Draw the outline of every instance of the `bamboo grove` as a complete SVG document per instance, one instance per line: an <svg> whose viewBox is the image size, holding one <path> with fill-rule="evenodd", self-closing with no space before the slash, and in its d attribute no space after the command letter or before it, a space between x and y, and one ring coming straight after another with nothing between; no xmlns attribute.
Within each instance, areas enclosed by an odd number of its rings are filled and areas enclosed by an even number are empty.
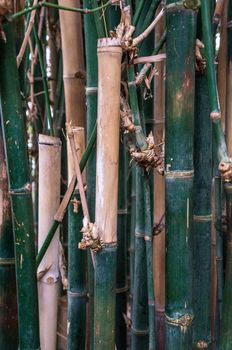
<svg viewBox="0 0 232 350"><path fill-rule="evenodd" d="M232 350L232 83L232 0L47 0L0 0L0 296L0 350L187 350L193 349Z"/></svg>

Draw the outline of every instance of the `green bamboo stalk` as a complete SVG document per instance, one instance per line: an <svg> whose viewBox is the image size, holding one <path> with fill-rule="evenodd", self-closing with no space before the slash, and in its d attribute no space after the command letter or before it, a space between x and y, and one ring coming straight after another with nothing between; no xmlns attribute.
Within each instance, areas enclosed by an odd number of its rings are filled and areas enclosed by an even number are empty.
<svg viewBox="0 0 232 350"><path fill-rule="evenodd" d="M0 218L1 216L0 225L0 298L1 302L0 325L0 348L3 350L11 349L16 350L18 346L18 332L17 311L16 288L15 269L14 246L10 198L8 191L8 186L7 173L3 141L2 128L0 123L0 202Z"/></svg>
<svg viewBox="0 0 232 350"><path fill-rule="evenodd" d="M98 38L102 38L106 36L107 38L108 34L105 30L103 23L103 15L101 11L99 10L97 11L95 11L94 14L95 23L97 32ZM91 0L92 5L92 9L95 8L97 8L98 1L96 0Z"/></svg>
<svg viewBox="0 0 232 350"><path fill-rule="evenodd" d="M194 202L193 213L193 264L194 270L193 287L194 315L195 319L193 329L193 343L194 349L199 349L200 344L204 345L206 349L211 347L211 293L211 239L212 217L211 198L212 188L212 128L210 118L209 99L207 85L207 79L206 74L197 74L196 81L195 95L196 99L195 104L194 161L195 176L194 177L194 187L193 198Z"/></svg>
<svg viewBox="0 0 232 350"><path fill-rule="evenodd" d="M166 350L182 350L192 349L192 323L193 319L192 300L192 253L191 249L192 233L192 202L193 180L193 131L194 109L195 74L196 13L192 10L179 6L175 6L167 11L167 37L166 44L167 60L166 65L167 69L166 80L166 153L165 157L166 171L165 175L166 187L166 308ZM168 0L167 5L172 4L174 1Z"/></svg>
<svg viewBox="0 0 232 350"><path fill-rule="evenodd" d="M16 269L18 304L19 326L19 348L25 350L39 350L38 305L34 240L32 203L26 149L25 132L22 111L22 103L20 94L18 77L14 39L11 24L5 24L4 29L6 36L6 42L0 41L0 48L1 52L0 61L0 73L1 77L0 86L0 91L4 140L6 149L10 191L12 207L13 224L15 244ZM12 97L14 98L13 104Z"/></svg>
<svg viewBox="0 0 232 350"><path fill-rule="evenodd" d="M68 314L68 339L67 350L85 350L86 312L86 302L87 298L86 281L86 260L87 256L85 251L78 249L77 242L81 242L82 235L81 231L82 225L83 214L78 193L74 193L68 211L69 234L68 241Z"/></svg>
<svg viewBox="0 0 232 350"><path fill-rule="evenodd" d="M97 36L96 27L93 14L84 17L85 44L86 64L86 102L87 108L86 112L87 126L87 140L89 140L97 118L97 90L98 80L97 57ZM89 212L91 220L95 221L95 199L96 177L96 148L94 147L88 161L87 172L87 199ZM89 339L90 337L90 350L93 350L94 342L94 272L92 262L91 255L88 251L88 285L89 307L88 319L90 332ZM84 0L83 5L86 8L91 6L91 0Z"/></svg>
<svg viewBox="0 0 232 350"><path fill-rule="evenodd" d="M213 132L214 140L218 155L219 162L223 161L225 162L229 162L225 140L221 125L221 120L219 104L217 90L214 54L212 30L211 15L211 7L209 1L203 0L201 3L202 25L203 37L205 48L205 54L207 66L207 74L209 94L209 99L211 112L210 115L213 125Z"/></svg>
<svg viewBox="0 0 232 350"><path fill-rule="evenodd" d="M127 313L127 246L127 238L126 234L127 224L127 194L126 171L126 158L124 145L122 140L120 146L119 171L119 180L118 203L117 235L118 242L117 253L116 281L116 344L117 350L126 350L127 338L127 329L125 319L124 317Z"/></svg>
<svg viewBox="0 0 232 350"><path fill-rule="evenodd" d="M144 238L145 234L144 206L143 185L143 181L142 176L143 170L137 167L136 168L136 216L135 239L134 275L133 298L132 317L131 340L131 350L147 350L149 341L148 336L149 331L148 328L148 307L147 284L146 248Z"/></svg>

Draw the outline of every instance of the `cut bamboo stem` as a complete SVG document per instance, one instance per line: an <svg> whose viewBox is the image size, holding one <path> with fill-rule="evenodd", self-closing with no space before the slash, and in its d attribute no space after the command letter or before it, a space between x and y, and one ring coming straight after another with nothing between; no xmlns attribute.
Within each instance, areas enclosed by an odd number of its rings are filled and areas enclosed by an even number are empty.
<svg viewBox="0 0 232 350"><path fill-rule="evenodd" d="M0 86L0 92L2 115L2 121L7 159L10 192L11 198L14 236L15 244L16 270L19 325L19 349L25 349L38 350L39 346L38 307L35 256L32 200L31 193L25 136L24 121L16 61L15 44L12 28L12 24L9 23L4 26L4 30L6 37L6 42L0 40L0 73L1 77ZM12 104L12 97L14 102Z"/></svg>
<svg viewBox="0 0 232 350"><path fill-rule="evenodd" d="M39 220L38 243L39 250L41 247L46 237L47 232L53 220L53 218L60 201L60 179L61 157L61 141L57 138L51 137L44 135L39 135ZM56 344L57 315L58 297L59 265L59 230L57 230L49 247L45 255L38 268L38 274L45 272L43 276L38 283L39 300L40 322L40 340L42 349L47 350L56 350Z"/></svg>
<svg viewBox="0 0 232 350"><path fill-rule="evenodd" d="M99 79L98 88L98 108L97 155L96 184L96 198L95 221L99 231L99 235L106 246L96 254L95 285L95 301L94 318L95 326L94 345L95 350L115 350L115 290L116 268L117 228L117 203L118 181L119 145L119 126L120 118L119 114L120 102L120 91L122 50L120 40L104 38L98 40L98 75Z"/></svg>

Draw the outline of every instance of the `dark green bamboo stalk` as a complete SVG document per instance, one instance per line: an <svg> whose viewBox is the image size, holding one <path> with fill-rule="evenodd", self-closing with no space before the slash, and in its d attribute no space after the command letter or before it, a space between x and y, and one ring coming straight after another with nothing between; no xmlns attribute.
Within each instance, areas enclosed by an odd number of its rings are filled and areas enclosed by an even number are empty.
<svg viewBox="0 0 232 350"><path fill-rule="evenodd" d="M127 329L125 320L124 315L126 315L127 305L127 238L126 234L127 222L127 195L126 172L126 158L124 145L122 140L120 146L119 174L119 181L118 204L117 234L118 243L117 254L116 281L116 344L117 350L126 350L127 338Z"/></svg>
<svg viewBox="0 0 232 350"><path fill-rule="evenodd" d="M199 349L200 344L204 345L207 349L211 347L211 316L211 246L212 211L211 207L212 167L212 128L210 118L209 99L207 85L207 79L206 74L198 74L196 78L195 99L195 112L194 167L195 171L194 182L194 190L193 197L194 201L193 214L193 265L194 269L193 288L194 313L193 342L194 349Z"/></svg>
<svg viewBox="0 0 232 350"><path fill-rule="evenodd" d="M85 251L78 249L77 243L81 241L82 235L81 231L82 225L83 214L80 202L80 196L75 192L69 205L68 214L69 229L68 246L68 320L68 339L67 350L85 350L86 312L86 302L87 298L86 281L86 260L87 256Z"/></svg>
<svg viewBox="0 0 232 350"><path fill-rule="evenodd" d="M37 288L34 241L32 204L26 148L25 132L22 111L22 103L20 94L18 77L14 39L11 24L5 24L4 29L6 36L6 42L0 41L0 48L1 52L0 59L0 91L4 140L6 149L12 210L15 246L17 286L18 302L19 328L19 348L25 350L39 350L38 304L37 295Z"/></svg>
<svg viewBox="0 0 232 350"><path fill-rule="evenodd" d="M86 102L87 108L86 112L87 126L87 140L89 140L97 118L97 90L98 80L97 57L97 36L96 27L93 14L84 17L85 44L86 64ZM95 217L95 199L96 177L96 147L94 147L89 159L87 169L87 199L90 218L94 223ZM94 344L94 271L92 263L91 255L88 251L88 287L89 305L88 320L89 326L90 350L93 350ZM91 0L84 0L83 5L85 7L91 7Z"/></svg>
<svg viewBox="0 0 232 350"><path fill-rule="evenodd" d="M98 38L104 38L102 37L108 36L108 34L105 30L103 22L103 15L101 10L94 12L94 16L95 22L97 33ZM98 1L96 0L91 0L92 6L92 8L96 8L98 3Z"/></svg>
<svg viewBox="0 0 232 350"><path fill-rule="evenodd" d="M8 191L8 186L7 173L3 141L2 128L0 123L0 298L1 302L0 323L0 348L3 350L11 349L16 350L18 346L17 310L16 289L15 269L14 246L10 199Z"/></svg>
<svg viewBox="0 0 232 350"><path fill-rule="evenodd" d="M196 28L196 13L192 10L177 5L167 11L167 37L166 44L167 60L166 65L167 69L166 80L166 153L165 157L166 171L165 175L166 183L166 312L166 350L182 350L192 349L192 323L193 319L192 300L192 252L191 248L192 234L192 202L193 180L193 132L195 77L195 50ZM167 4L174 3L169 0Z"/></svg>
<svg viewBox="0 0 232 350"><path fill-rule="evenodd" d="M148 336L149 333L148 328L148 307L147 284L146 248L144 238L145 234L144 206L143 189L143 170L137 167L136 170L136 216L135 239L134 275L133 297L132 316L131 341L131 350L147 350L149 341Z"/></svg>

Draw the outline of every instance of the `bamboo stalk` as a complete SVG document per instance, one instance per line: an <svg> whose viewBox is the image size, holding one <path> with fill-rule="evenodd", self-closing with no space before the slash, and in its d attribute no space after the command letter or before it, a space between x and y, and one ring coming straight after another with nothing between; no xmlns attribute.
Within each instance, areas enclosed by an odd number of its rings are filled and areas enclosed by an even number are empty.
<svg viewBox="0 0 232 350"><path fill-rule="evenodd" d="M61 144L58 138L51 137L39 134L39 221L38 244L39 250L41 247L46 237L46 233L50 226L60 200L60 177L61 155ZM41 345L44 350L56 350L56 344L57 315L58 297L59 265L58 263L59 255L59 230L57 230L49 247L38 268L38 275L43 274L43 277L39 279L38 283L39 303L40 327L40 339Z"/></svg>
<svg viewBox="0 0 232 350"><path fill-rule="evenodd" d="M16 270L17 285L18 305L19 327L19 348L26 349L37 350L39 346L38 307L34 241L32 201L26 150L24 123L24 119L22 113L22 103L20 94L16 61L15 44L11 24L5 24L4 29L6 37L6 42L1 41L0 44L1 53L0 58L0 72L1 77L0 86L0 91L2 115L2 121L4 133L4 139L6 150L10 192L11 197L13 224L15 244ZM12 96L15 101L12 103Z"/></svg>
<svg viewBox="0 0 232 350"><path fill-rule="evenodd" d="M86 260L87 256L85 252L77 248L77 242L81 241L82 236L81 232L83 215L83 210L80 204L80 196L77 190L76 190L72 197L72 201L69 205L68 214L69 231L68 240L68 264L69 268L68 273L68 278L69 282L68 287L68 340L67 349L70 350L85 349L86 313L86 301L87 297L86 282ZM79 127L72 127L72 131L74 136L75 148L78 153L78 159L84 152L85 142L84 133L84 129ZM74 176L75 170L73 166L72 173Z"/></svg>
<svg viewBox="0 0 232 350"><path fill-rule="evenodd" d="M232 37L232 29L230 25L229 25L227 30L228 32L228 46L227 51L228 49L227 55L228 59L227 64L224 65L227 66L228 71L227 72L227 86L226 103L227 101L226 110L226 140L228 149L228 153L229 157L232 157L232 129L231 125L232 101L231 103L232 95L232 47L231 43ZM232 3L230 0L228 3L228 23L231 23L232 17Z"/></svg>
<svg viewBox="0 0 232 350"><path fill-rule="evenodd" d="M98 74L99 78L98 89L98 124L97 147L96 191L96 197L95 220L99 231L99 235L106 246L100 251L96 253L95 284L95 291L94 325L95 329L94 340L94 350L115 350L115 290L117 235L116 231L117 225L117 201L118 179L119 143L119 119L120 97L121 63L122 52L120 40L104 38L98 40Z"/></svg>
<svg viewBox="0 0 232 350"><path fill-rule="evenodd" d="M1 302L0 325L0 348L3 350L12 349L16 349L18 345L18 332L17 311L16 288L15 268L14 247L13 233L10 198L8 191L7 169L6 166L5 155L3 141L2 128L0 123L0 202L0 298Z"/></svg>
<svg viewBox="0 0 232 350"><path fill-rule="evenodd" d="M155 298L156 306L156 330L157 348L164 348L164 330L165 292L165 227L163 223L165 211L165 178L156 172L154 172L154 225L155 229L154 236L154 260L153 258L154 270ZM164 89L164 62L156 63L158 74L154 77L154 117L155 121L154 130L154 140L157 145L162 142L164 134L165 95ZM155 42L162 42L164 25L164 21L162 19L157 25L155 33Z"/></svg>
<svg viewBox="0 0 232 350"><path fill-rule="evenodd" d="M85 44L86 64L86 104L87 108L86 112L87 124L87 139L89 140L97 118L97 88L98 80L97 57L97 33L93 14L84 17ZM95 197L96 175L96 148L94 147L87 166L87 199L90 216L93 222L95 219ZM90 350L93 350L94 342L94 274L91 256L88 251L88 293L89 297L88 310L89 338L89 343ZM91 6L91 0L84 0L83 5L86 8Z"/></svg>
<svg viewBox="0 0 232 350"><path fill-rule="evenodd" d="M206 74L199 73L196 77L196 83L195 94L196 98L195 105L194 162L195 175L194 178L194 188L193 199L194 197L193 218L193 264L194 270L193 289L194 311L195 322L193 328L193 339L194 349L199 349L200 344L204 344L205 348L210 348L212 339L211 336L211 275L211 249L212 245L211 241L212 217L211 199L212 187L212 125L209 117L210 113Z"/></svg>
<svg viewBox="0 0 232 350"><path fill-rule="evenodd" d="M85 105L84 82L85 77L84 66L83 47L82 36L81 15L77 13L68 12L61 10L60 11L61 38L62 42L63 68L63 73L65 97L66 119L67 122L72 122L72 125L83 127L85 126ZM80 4L79 0L59 0L59 5L66 5L74 7L79 7Z"/></svg>
<svg viewBox="0 0 232 350"><path fill-rule="evenodd" d="M192 300L192 253L191 249L192 233L192 201L193 179L193 131L194 109L195 65L194 61L196 32L196 11L179 6L175 6L167 11L167 38L166 43L167 57L166 114L166 171L165 175L166 183L166 291L166 349L192 349L192 323L193 319ZM174 2L169 0L167 5Z"/></svg>

